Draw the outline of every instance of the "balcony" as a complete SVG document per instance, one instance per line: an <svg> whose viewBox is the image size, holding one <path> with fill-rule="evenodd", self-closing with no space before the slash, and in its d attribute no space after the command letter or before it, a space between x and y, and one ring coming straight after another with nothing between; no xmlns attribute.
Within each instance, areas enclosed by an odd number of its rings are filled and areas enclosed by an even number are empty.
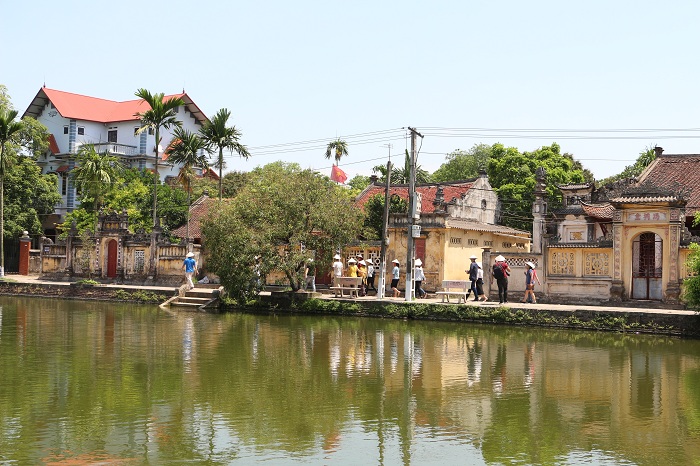
<svg viewBox="0 0 700 466"><path fill-rule="evenodd" d="M132 157L138 155L140 155L136 146L114 143L94 143L93 145L95 149L98 153L103 153L105 151L111 155L120 156Z"/></svg>

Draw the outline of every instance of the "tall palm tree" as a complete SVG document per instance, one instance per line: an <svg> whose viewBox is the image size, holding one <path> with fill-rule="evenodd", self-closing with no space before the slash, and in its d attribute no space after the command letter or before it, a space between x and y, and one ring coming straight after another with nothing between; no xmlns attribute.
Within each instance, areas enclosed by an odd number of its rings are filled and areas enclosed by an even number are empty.
<svg viewBox="0 0 700 466"><path fill-rule="evenodd" d="M187 193L187 203L188 207L187 214L187 241L190 241L189 230L189 224L190 218L189 211L189 207L191 203L192 181L195 176L195 167L202 168L206 170L208 166L206 155L203 153L206 148L206 142L196 134L181 128L175 128L173 141L165 151L168 156L168 160L178 164L182 164L178 177L178 181L183 187Z"/></svg>
<svg viewBox="0 0 700 466"><path fill-rule="evenodd" d="M149 129L153 129L155 136L155 172L153 210L153 221L154 227L157 226L157 188L160 180L158 171L159 153L159 145L161 141L160 132L161 128L168 129L172 126L179 127L183 124L177 119L175 111L178 107L184 105L184 101L178 97L172 97L166 100L165 99L164 93L159 93L151 94L148 90L141 88L134 94L143 100L151 106L150 110L135 114L140 118L142 126L137 131L137 135Z"/></svg>
<svg viewBox="0 0 700 466"><path fill-rule="evenodd" d="M214 167L218 168L219 182L219 199L221 202L223 189L222 184L222 171L225 164L223 158L223 151L225 148L236 152L243 157L247 159L250 155L245 145L242 145L239 141L242 134L235 126L229 127L226 126L231 113L228 109L224 108L219 110L215 116L200 129L200 136L206 143L210 154L216 149L218 149L218 158L214 164Z"/></svg>
<svg viewBox="0 0 700 466"><path fill-rule="evenodd" d="M96 214L103 199L104 194L113 186L123 168L119 159L106 151L102 153L98 153L93 144L85 144L80 147L76 156L76 167L71 172L71 176L79 192L81 192L84 198L92 198L93 202L93 210Z"/></svg>
<svg viewBox="0 0 700 466"><path fill-rule="evenodd" d="M0 107L0 277L4 277L4 184L4 179L6 170L9 165L9 158L5 152L7 142L8 142L23 129L23 123L15 120L18 113L16 110L11 110Z"/></svg>
<svg viewBox="0 0 700 466"><path fill-rule="evenodd" d="M329 160L334 154L336 165L339 165L340 159L344 156L348 156L347 143L339 138L334 141L330 142L326 148L325 157Z"/></svg>

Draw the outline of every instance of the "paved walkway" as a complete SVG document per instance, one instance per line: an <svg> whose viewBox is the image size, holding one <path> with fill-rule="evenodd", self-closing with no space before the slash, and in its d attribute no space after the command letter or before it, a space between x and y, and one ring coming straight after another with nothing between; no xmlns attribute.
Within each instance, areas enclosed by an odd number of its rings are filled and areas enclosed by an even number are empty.
<svg viewBox="0 0 700 466"><path fill-rule="evenodd" d="M548 304L542 303L532 304L522 303L518 301L501 304L490 300L479 302L468 300L466 304L489 308L504 306L519 309L534 309L569 312L580 311L598 311L628 313L640 313L674 315L696 315L695 311L690 310L668 309L657 307L641 307L573 304ZM27 276L11 274L6 276L6 280L24 283L70 286L70 282L64 281L41 280L38 276L32 275ZM127 289L137 289L165 293L174 293L177 287L169 286L111 285L105 283L104 287L115 287ZM380 299L373 295L352 299L358 301L375 301L400 303L406 301L403 296L399 298L387 297ZM441 303L441 298L430 294L426 299L415 300L414 302L429 304ZM321 299L348 299L346 298L334 298L332 294L321 293ZM512 293L519 300L522 293ZM270 292L263 292L264 295Z"/></svg>

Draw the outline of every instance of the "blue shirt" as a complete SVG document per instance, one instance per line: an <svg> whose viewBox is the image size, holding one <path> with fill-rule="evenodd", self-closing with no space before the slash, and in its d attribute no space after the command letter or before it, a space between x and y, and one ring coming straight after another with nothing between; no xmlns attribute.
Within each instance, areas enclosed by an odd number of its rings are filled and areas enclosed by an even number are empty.
<svg viewBox="0 0 700 466"><path fill-rule="evenodd" d="M187 257L184 261L183 263L185 267L185 271L188 272L193 272L195 271L196 263L194 259L190 257Z"/></svg>

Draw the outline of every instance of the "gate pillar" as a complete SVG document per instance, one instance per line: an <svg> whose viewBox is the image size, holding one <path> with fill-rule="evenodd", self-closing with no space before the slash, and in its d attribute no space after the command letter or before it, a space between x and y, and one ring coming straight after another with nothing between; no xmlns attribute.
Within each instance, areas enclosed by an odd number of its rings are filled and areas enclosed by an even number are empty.
<svg viewBox="0 0 700 466"><path fill-rule="evenodd" d="M31 244L31 239L29 236L27 231L23 231L22 237L20 237L19 266L19 275L29 275L30 248Z"/></svg>

